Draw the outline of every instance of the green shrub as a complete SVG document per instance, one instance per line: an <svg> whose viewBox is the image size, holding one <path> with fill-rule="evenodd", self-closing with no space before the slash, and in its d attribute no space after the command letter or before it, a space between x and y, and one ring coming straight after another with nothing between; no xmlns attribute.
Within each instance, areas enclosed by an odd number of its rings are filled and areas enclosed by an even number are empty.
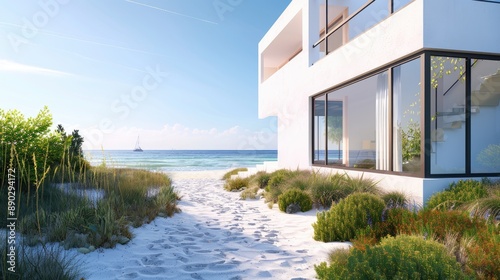
<svg viewBox="0 0 500 280"><path fill-rule="evenodd" d="M443 191L435 194L429 198L425 207L428 209L453 209L467 202L482 198L487 197L488 193L486 188L483 183L473 180L462 180L451 184L450 187Z"/></svg>
<svg viewBox="0 0 500 280"><path fill-rule="evenodd" d="M274 203L278 202L278 198L281 194L287 190L292 188L307 189L308 187L308 183L311 179L311 173L308 171L298 171L300 170L293 171L285 169L281 169L272 173L270 178L268 184L265 189L266 191L264 195L265 201L269 203L269 206L271 209Z"/></svg>
<svg viewBox="0 0 500 280"><path fill-rule="evenodd" d="M247 188L249 183L249 179L247 178L242 178L238 177L236 178L227 180L224 186L224 189L228 191L238 191L244 188Z"/></svg>
<svg viewBox="0 0 500 280"><path fill-rule="evenodd" d="M277 187L281 184L288 179L297 175L297 172L285 169L280 169L270 174L270 177L268 183L266 187L266 191L270 191L270 189Z"/></svg>
<svg viewBox="0 0 500 280"><path fill-rule="evenodd" d="M255 199L257 196L257 194L260 189L257 185L253 185L248 188L244 190L240 193L240 198L244 200L249 199Z"/></svg>
<svg viewBox="0 0 500 280"><path fill-rule="evenodd" d="M257 186L262 189L266 187L271 177L271 174L261 171L252 176L252 181L255 181Z"/></svg>
<svg viewBox="0 0 500 280"><path fill-rule="evenodd" d="M383 194L381 198L383 199L388 209L389 208L409 208L410 206L410 201L406 195L404 193L396 191L393 191Z"/></svg>
<svg viewBox="0 0 500 280"><path fill-rule="evenodd" d="M286 192L279 196L278 201L278 205L280 210L284 212L286 212L286 208L291 204L297 204L299 205L302 212L304 212L308 211L312 209L312 201L308 194L303 191L299 189L291 189L286 191Z"/></svg>
<svg viewBox="0 0 500 280"><path fill-rule="evenodd" d="M227 180L231 178L231 176L236 175L240 172L247 171L249 170L246 168L237 168L232 170L231 170L223 175L222 179L225 180Z"/></svg>
<svg viewBox="0 0 500 280"><path fill-rule="evenodd" d="M468 203L464 204L463 208L468 212L473 214L474 216L484 218L489 222L493 224L498 224L500 220L500 196L492 195L494 196L479 199L471 201Z"/></svg>
<svg viewBox="0 0 500 280"><path fill-rule="evenodd" d="M372 179L366 179L363 175L358 177L351 177L347 174L346 173L343 177L344 184L347 189L349 193L353 193L358 192L365 193L378 194L380 193L380 189L378 188L377 183Z"/></svg>
<svg viewBox="0 0 500 280"><path fill-rule="evenodd" d="M285 188L281 185L279 185L268 189L264 194L265 202L269 203L270 208L272 208L273 204L278 202L278 198L285 190Z"/></svg>
<svg viewBox="0 0 500 280"><path fill-rule="evenodd" d="M313 225L314 231L314 239L322 242L343 241L354 239L358 230L363 230L381 221L385 205L382 199L372 194L364 193L355 193L342 200L336 205L332 206L330 210L318 213L317 220Z"/></svg>
<svg viewBox="0 0 500 280"><path fill-rule="evenodd" d="M76 207L63 212L53 213L50 218L50 225L48 228L48 241L55 242L64 241L67 235L68 231L74 231L82 233L88 232L88 226L95 222L95 210L89 207Z"/></svg>
<svg viewBox="0 0 500 280"><path fill-rule="evenodd" d="M317 275L319 279L425 279L466 279L466 275L462 271L460 266L453 256L448 255L443 245L435 241L429 240L424 240L422 237L401 235L396 237L390 237L383 239L379 245L368 248L364 251L354 249L349 252L347 259L344 252L341 258L330 258L335 260L329 266L324 262L315 267Z"/></svg>
<svg viewBox="0 0 500 280"><path fill-rule="evenodd" d="M297 174L297 175L285 180L282 184L285 190L286 189L299 189L304 191L305 190L309 189L310 186L312 181L314 180L312 175L311 174L305 173L299 173L301 174Z"/></svg>
<svg viewBox="0 0 500 280"><path fill-rule="evenodd" d="M344 179L344 175L339 174L335 174L330 176L323 176L317 175L313 181L311 182L310 191L314 204L326 208L330 208L333 202L337 202L341 199L345 198L350 194L350 190L346 186Z"/></svg>
<svg viewBox="0 0 500 280"><path fill-rule="evenodd" d="M415 229L422 235L433 237L439 241L443 241L448 233L452 233L456 235L457 239L461 239L463 235L472 236L478 231L486 229L486 225L483 220L471 216L465 212L456 210L448 211L430 210L432 211L422 211L418 213L417 220L418 221L412 222L415 231Z"/></svg>
<svg viewBox="0 0 500 280"><path fill-rule="evenodd" d="M377 244L383 238L389 236L395 236L402 233L419 233L415 226L415 222L417 219L417 214L414 212L405 208L388 208L384 214L384 220L375 224L370 228L366 230L361 230L357 233L356 238L352 241L353 247L359 250L365 250L367 245L370 246Z"/></svg>
<svg viewBox="0 0 500 280"><path fill-rule="evenodd" d="M500 235L498 226L489 225L489 230L482 230L477 232L473 239L469 239L471 242L465 242L461 239L460 249L465 248L466 259L464 265L468 273L475 276L478 279L500 279Z"/></svg>

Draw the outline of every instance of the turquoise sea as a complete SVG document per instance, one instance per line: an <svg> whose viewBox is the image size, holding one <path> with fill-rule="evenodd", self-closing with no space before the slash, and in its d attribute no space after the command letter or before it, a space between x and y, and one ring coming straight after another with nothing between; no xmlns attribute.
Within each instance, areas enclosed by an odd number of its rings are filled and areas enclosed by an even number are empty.
<svg viewBox="0 0 500 280"><path fill-rule="evenodd" d="M86 158L94 167L104 163L109 167L119 167L136 168L159 171L190 171L213 170L221 170L242 167L253 167L266 161L277 161L277 150L146 150L142 152L138 152L123 150L111 150L107 151L97 150L86 150L84 153Z"/></svg>

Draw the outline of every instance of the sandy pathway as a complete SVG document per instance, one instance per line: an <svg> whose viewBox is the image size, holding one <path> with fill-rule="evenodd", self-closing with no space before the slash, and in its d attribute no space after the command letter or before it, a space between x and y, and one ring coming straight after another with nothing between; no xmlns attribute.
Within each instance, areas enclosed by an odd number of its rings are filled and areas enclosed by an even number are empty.
<svg viewBox="0 0 500 280"><path fill-rule="evenodd" d="M82 257L87 267L87 279L268 279L315 279L314 265L326 259L328 251L333 248L348 246L343 243L322 243L313 241L311 224L315 221L315 211L292 215L281 213L276 209L269 209L262 200L239 200L239 194L224 191L222 187L224 182L219 179L224 172L214 172L178 173L172 174L175 188L183 196L179 206L183 211L172 218L157 218L150 224L133 230L135 237L127 245L119 245L114 249L95 251Z"/></svg>

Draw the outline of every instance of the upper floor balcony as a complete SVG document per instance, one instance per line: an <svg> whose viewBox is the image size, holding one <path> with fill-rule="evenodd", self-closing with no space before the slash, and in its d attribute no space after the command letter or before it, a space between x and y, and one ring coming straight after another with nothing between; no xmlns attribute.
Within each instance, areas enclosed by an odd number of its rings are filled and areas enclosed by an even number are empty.
<svg viewBox="0 0 500 280"><path fill-rule="evenodd" d="M384 40L393 44L391 49L385 49L385 53L399 49L408 43L402 32L413 32L409 35L419 38L420 47L466 51L471 51L479 45L485 47L487 42L481 43L483 31L500 25L500 17L491 11L498 9L498 5L485 0L322 0L293 0L264 37L259 44L259 84L264 82L271 77L303 51L307 57L307 64L303 67L310 67L330 54L339 51L344 53L352 51L352 42L358 41L355 46L372 43L378 40ZM404 14L393 21L395 14ZM468 37L468 42L464 42L464 35ZM413 31L417 28L418 32Z"/></svg>
<svg viewBox="0 0 500 280"><path fill-rule="evenodd" d="M313 64L318 60L341 47L373 27L385 19L391 14L401 9L413 0L312 0L308 1L293 1L264 38L259 45L260 63L260 81L263 82L277 72L298 54L305 50L309 55L309 65Z"/></svg>

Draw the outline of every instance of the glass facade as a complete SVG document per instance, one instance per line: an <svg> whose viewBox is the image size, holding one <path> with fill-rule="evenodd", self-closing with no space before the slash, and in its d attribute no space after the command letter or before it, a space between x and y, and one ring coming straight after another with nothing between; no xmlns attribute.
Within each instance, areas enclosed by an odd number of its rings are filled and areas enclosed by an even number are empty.
<svg viewBox="0 0 500 280"><path fill-rule="evenodd" d="M326 164L326 142L324 136L326 132L326 106L325 102L326 100L326 96L322 96L314 99L314 113L313 120L314 124L313 141L314 145L313 153L314 155L313 162L319 164Z"/></svg>
<svg viewBox="0 0 500 280"><path fill-rule="evenodd" d="M488 60L472 60L471 75L471 173L500 173L500 61Z"/></svg>
<svg viewBox="0 0 500 280"><path fill-rule="evenodd" d="M314 163L323 163L353 168L384 170L388 170L388 149L389 145L388 136L388 110L389 105L388 92L388 75L386 71L355 83L319 96L314 99L315 108L314 119L315 143L326 143L327 150L326 159L321 157L323 153L316 147L321 147L321 144L315 144L314 155ZM316 104L325 104L325 97L327 106L316 106ZM315 109L320 108L325 110L320 112Z"/></svg>
<svg viewBox="0 0 500 280"><path fill-rule="evenodd" d="M423 54L412 60L388 68L384 71L331 91L319 95L313 98L314 108L314 152L313 163L339 168L360 169L385 171L422 177L480 177L500 175L500 57L484 58L477 58L472 55L442 55L438 52Z"/></svg>
<svg viewBox="0 0 500 280"><path fill-rule="evenodd" d="M362 34L366 35L363 42L372 38L376 38L379 34L380 30L375 26L392 14L414 0L377 0L373 1L361 0L322 0L319 6L319 37L325 39L315 46L320 48L320 57L324 57L331 52L334 51L346 43ZM328 33L335 30L332 34Z"/></svg>
<svg viewBox="0 0 500 280"><path fill-rule="evenodd" d="M421 78L421 60L417 59L393 68L392 90L393 94L392 122L393 128L393 171L401 172L418 173L421 169L421 130Z"/></svg>
<svg viewBox="0 0 500 280"><path fill-rule="evenodd" d="M430 74L431 78L429 94L431 109L431 121L430 125L431 133L431 137L430 165L432 174L462 174L466 172L466 73L466 58L454 57L431 56Z"/></svg>

